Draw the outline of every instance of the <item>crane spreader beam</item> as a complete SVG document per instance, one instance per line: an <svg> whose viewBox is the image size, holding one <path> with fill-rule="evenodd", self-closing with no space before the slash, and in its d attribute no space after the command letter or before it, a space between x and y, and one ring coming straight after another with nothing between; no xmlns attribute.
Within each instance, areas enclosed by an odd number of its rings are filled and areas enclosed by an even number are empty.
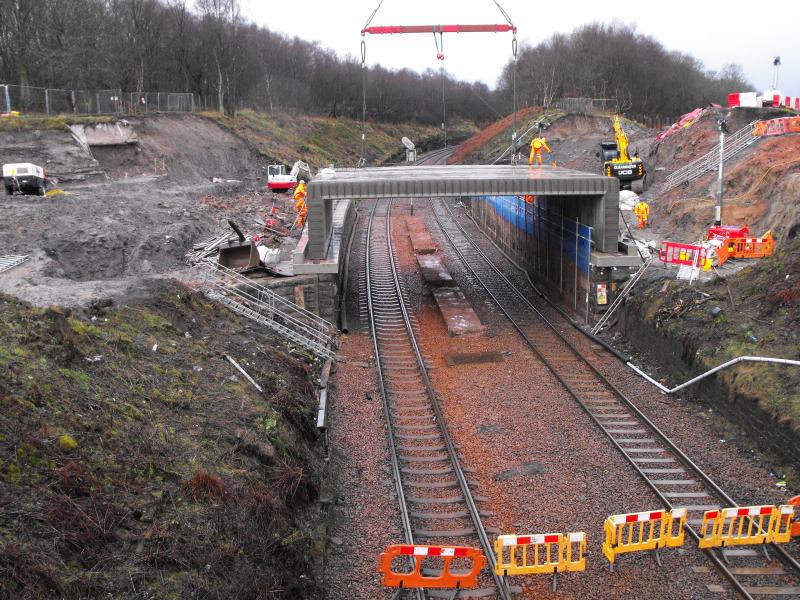
<svg viewBox="0 0 800 600"><path fill-rule="evenodd" d="M486 32L500 33L509 31L516 33L517 29L514 25L506 24L476 24L474 25L443 25L379 26L367 27L361 30L362 35L367 34L398 34L421 33L463 33Z"/></svg>

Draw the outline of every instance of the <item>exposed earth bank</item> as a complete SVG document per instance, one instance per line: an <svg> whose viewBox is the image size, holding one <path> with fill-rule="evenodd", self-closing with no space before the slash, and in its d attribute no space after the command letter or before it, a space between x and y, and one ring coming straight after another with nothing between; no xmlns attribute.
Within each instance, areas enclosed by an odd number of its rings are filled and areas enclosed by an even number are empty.
<svg viewBox="0 0 800 600"><path fill-rule="evenodd" d="M314 598L320 593L314 570L318 555L318 489L323 463L315 425L314 360L289 348L278 338L175 283L163 283L149 289L150 299L119 308L97 306L85 311L34 308L0 295L0 502L0 598ZM263 387L260 393L225 359L232 356Z"/></svg>
<svg viewBox="0 0 800 600"><path fill-rule="evenodd" d="M800 229L800 134L763 138L725 162L723 223L749 226L752 235L759 236L769 230L777 240L777 252L771 259L731 262L710 282L693 284L675 280L675 271L653 267L627 303L615 329L608 333L615 343L634 349L673 386L716 365L741 355L759 355L800 360L800 342L798 338L800 247L797 234ZM726 116L732 133L752 122L797 114L783 109L705 108L694 122L658 142L655 132L625 119L621 122L634 150L638 150L646 165L648 175L645 196L651 208L650 226L634 235L657 245L661 239L690 243L698 242L713 223L717 174L715 170L663 194L662 185L670 173L712 150L718 143L717 118ZM800 368L751 364L736 366L686 394L708 402L723 414L743 445L754 445L769 451L776 474L788 474L796 489L800 482L790 473L800 470ZM527 108L518 114L518 131L522 131L537 120L551 123L544 133L554 153L546 158L569 168L599 173L599 160L595 155L599 141L614 139L608 115L567 115L557 110ZM512 122L506 118L474 136L457 149L453 158L468 163L493 161L509 144ZM710 312L715 306L723 310L715 317Z"/></svg>

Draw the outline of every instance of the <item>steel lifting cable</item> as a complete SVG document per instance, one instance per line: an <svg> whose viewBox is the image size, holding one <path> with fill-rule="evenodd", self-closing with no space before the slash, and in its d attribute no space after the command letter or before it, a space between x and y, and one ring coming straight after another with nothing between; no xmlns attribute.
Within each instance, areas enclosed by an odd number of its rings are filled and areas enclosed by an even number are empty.
<svg viewBox="0 0 800 600"><path fill-rule="evenodd" d="M443 32L504 32L509 31L513 32L512 47L513 62L512 75L512 117L513 121L512 142L513 148L517 137L517 91L516 87L517 47L516 28L510 17L497 0L492 0L499 10L506 21L508 25L445 25L423 26L382 26L370 27L384 0L380 0L377 6L370 15L361 31L362 39L361 45L362 69L362 115L361 138L361 157L359 161L359 166L363 166L366 162L366 55L365 34L386 34L423 33L433 30L437 53L437 59L444 61L443 42ZM446 73L443 61L441 70L442 78L443 130L445 147L447 143L446 124ZM439 40L435 39L438 32Z"/></svg>
<svg viewBox="0 0 800 600"><path fill-rule="evenodd" d="M362 29L361 52L362 91L362 111L361 134L361 155L357 166L362 168L366 163L366 144L365 140L366 134L366 54L365 31L370 25L381 7L384 0L380 0L377 6L370 15Z"/></svg>
<svg viewBox="0 0 800 600"><path fill-rule="evenodd" d="M364 36L362 33L361 50L361 68L362 90L362 108L361 131L361 149L360 158L357 166L362 167L366 162L366 145L365 141L366 131L366 46Z"/></svg>
<svg viewBox="0 0 800 600"><path fill-rule="evenodd" d="M437 53L437 60L442 60L441 67L442 99L442 128L444 139L444 147L447 147L446 111L446 74L444 60L443 37L443 29L441 25L435 26L433 28L433 32ZM435 38L438 32L439 39Z"/></svg>
<svg viewBox="0 0 800 600"><path fill-rule="evenodd" d="M511 141L514 148L512 153L511 162L512 165L516 164L516 160L517 122L517 95L516 84L517 62L517 46L516 29L509 15L497 0L493 1L507 22L512 28L513 35L512 42L512 54L513 58L512 71L512 122L513 120Z"/></svg>
<svg viewBox="0 0 800 600"><path fill-rule="evenodd" d="M515 147L512 153L511 164L515 166L517 151L516 153L517 131L517 93L516 86L517 64L517 42L516 33L514 33L512 40L512 53L513 57L512 72L512 106L513 120L511 141Z"/></svg>

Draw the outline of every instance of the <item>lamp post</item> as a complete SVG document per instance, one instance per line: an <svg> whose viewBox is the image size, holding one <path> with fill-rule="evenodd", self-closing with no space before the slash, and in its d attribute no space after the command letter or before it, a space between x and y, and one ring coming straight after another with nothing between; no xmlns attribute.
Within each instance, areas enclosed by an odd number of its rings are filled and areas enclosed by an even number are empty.
<svg viewBox="0 0 800 600"><path fill-rule="evenodd" d="M722 210L722 194L724 162L724 140L725 134L729 132L727 124L727 118L720 117L717 121L717 127L720 133L719 151L720 155L717 184L716 197L715 220L715 226L722 226L721 216Z"/></svg>

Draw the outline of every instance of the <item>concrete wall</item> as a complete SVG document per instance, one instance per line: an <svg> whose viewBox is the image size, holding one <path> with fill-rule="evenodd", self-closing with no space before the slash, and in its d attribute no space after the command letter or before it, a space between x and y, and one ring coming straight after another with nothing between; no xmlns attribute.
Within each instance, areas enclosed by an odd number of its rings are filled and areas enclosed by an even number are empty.
<svg viewBox="0 0 800 600"><path fill-rule="evenodd" d="M271 280L266 286L284 298L318 315L335 325L337 318L338 295L339 289L338 283L339 275L335 274L318 274L300 275L289 278Z"/></svg>

